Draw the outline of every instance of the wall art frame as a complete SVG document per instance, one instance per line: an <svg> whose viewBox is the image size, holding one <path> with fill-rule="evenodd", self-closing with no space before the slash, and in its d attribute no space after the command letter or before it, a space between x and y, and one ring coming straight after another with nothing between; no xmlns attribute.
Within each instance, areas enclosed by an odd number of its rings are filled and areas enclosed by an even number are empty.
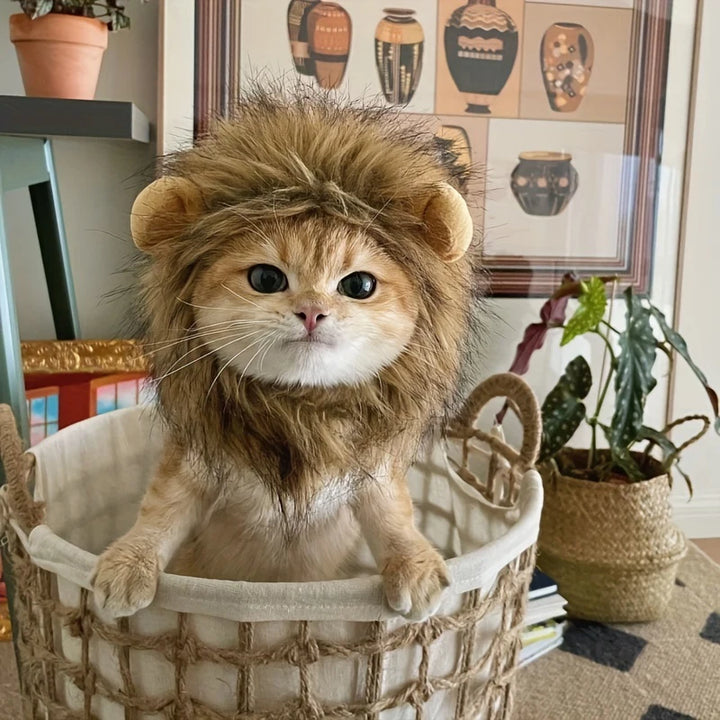
<svg viewBox="0 0 720 720"><path fill-rule="evenodd" d="M437 39L434 58L426 52L424 68L434 69L435 96L433 108L406 106L408 114L425 115L429 121L442 116L443 124L476 129L486 122L485 154L472 155L472 163L486 170L486 180L471 208L486 237L485 264L489 271L489 292L496 297L544 297L555 288L564 272L616 274L622 286L632 284L638 292L651 292L657 244L660 176L664 161L663 130L668 109L666 87L670 63L670 42L673 31L673 0L468 0L472 3L509 8L524 21L543 10L561 17L584 16L594 8L628 17L627 75L622 108L611 121L601 115L576 119L566 112L532 114L526 79L519 80L517 109L495 115L474 116L443 100L438 89L443 71L442 32L449 21L443 7L462 7L464 0L405 0L404 5L419 17L431 5L437 8L434 29L425 24L426 51L431 33ZM258 33L260 0L177 0L187 22L162 20L164 47L192 46L192 97L188 92L187 76L180 91L172 78L161 77L162 104L181 109L182 123L161 120L161 148L166 151L191 143L206 132L215 118L227 116L244 82L252 75L293 75L292 46L283 27L283 42L262 41L277 58L277 67L269 67L252 36ZM612 124L616 132L592 170L612 195L612 201L594 211L612 215L594 229L587 221L591 204L588 194L587 172L581 174L577 199L554 214L569 219L563 226L552 218L562 237L537 218L518 214L522 206L509 170L496 171L492 151L494 137L511 137L521 127L556 127L558 156L567 155L572 134L583 137L581 152L592 153L592 132L607 132ZM536 233L542 252L534 252L530 246L516 247L517 217L527 222L525 229L529 244ZM378 80L367 72L367 84L350 86L347 78L340 90L351 96L367 95L367 87ZM358 28L365 19L354 11L359 0L340 0ZM528 58L542 48L522 48L522 33L531 29L518 24L521 35L518 59L524 51ZM544 83L538 68L526 73L541 89ZM596 73L601 44L595 40ZM347 74L351 75L353 55L351 50ZM613 173L604 173L608 162L613 165ZM447 117L454 116L457 122L448 124ZM672 111L687 113L686 106ZM302 0L316 6L318 0ZM524 66L515 65L519 76ZM591 76L587 98L592 94Z"/></svg>

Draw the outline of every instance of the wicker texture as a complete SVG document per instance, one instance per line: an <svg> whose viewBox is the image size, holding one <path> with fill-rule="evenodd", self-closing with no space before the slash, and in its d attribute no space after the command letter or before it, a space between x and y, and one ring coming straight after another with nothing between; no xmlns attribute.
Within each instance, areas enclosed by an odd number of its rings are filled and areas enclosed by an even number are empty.
<svg viewBox="0 0 720 720"><path fill-rule="evenodd" d="M542 470L545 498L539 540L539 566L556 580L563 595L568 601L568 613L575 617L606 622L633 622L654 620L661 617L670 599L679 563L686 553L686 537L671 523L670 486L667 475L661 474L650 480L628 484L597 483L565 476L546 466ZM586 456L583 451L570 451L581 468Z"/></svg>
<svg viewBox="0 0 720 720"><path fill-rule="evenodd" d="M456 720L507 718L511 714L513 682L528 586L534 565L535 547L528 548L504 567L492 588L478 589L465 593L457 612L414 624L383 621L361 623L360 639L339 643L313 636L312 623L297 621L294 637L271 647L255 647L255 623L236 622L237 641L234 647L216 647L206 642L193 630L192 616L177 612L175 628L161 633L144 633L132 629L132 618L107 622L94 612L90 593L82 588L77 605L62 604L56 576L34 565L12 524L5 528L17 583L17 637L21 661L20 676L27 718L49 717L53 720L88 720L106 715L98 711L104 697L123 708L125 720L139 720L146 717L219 720L318 720L322 718L356 718L379 720L383 711L405 707L418 720L437 720L424 709L435 693L453 691ZM28 465L21 451L10 409L0 405L0 448L9 486L2 491L16 526L27 532L41 521L41 510L25 489ZM204 663L216 663L235 671L236 711L223 713L192 696L189 678L195 668ZM358 660L358 702L332 705L320 699L315 686L315 667L329 658ZM256 710L256 685L258 669L274 663L297 668L297 689L283 688L284 696L291 695L278 710ZM154 653L154 662L175 675L174 692L158 695L145 694L138 689L142 684L132 659L140 653ZM417 667L412 680L394 691L382 690L383 663L389 652L416 647ZM460 647L452 672L436 677L431 672L434 646L446 634L454 634ZM99 640L115 649L121 683L108 679L97 666L92 645ZM473 399L474 412L464 415L471 424L480 405L496 395L517 387L501 383L487 384ZM532 464L532 452L527 450L520 456L502 443L494 449L512 466ZM538 434L539 414L524 417L532 435ZM72 660L63 650L70 636L80 649ZM82 701L72 706L65 702L68 688ZM497 629L488 642L486 621L490 618Z"/></svg>

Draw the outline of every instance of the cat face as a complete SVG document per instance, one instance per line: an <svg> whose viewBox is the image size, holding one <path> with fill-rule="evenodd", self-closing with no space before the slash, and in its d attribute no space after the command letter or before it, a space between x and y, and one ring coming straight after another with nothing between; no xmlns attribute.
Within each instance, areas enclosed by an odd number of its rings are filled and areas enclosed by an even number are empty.
<svg viewBox="0 0 720 720"><path fill-rule="evenodd" d="M207 352L212 350L218 358L218 370L231 369L238 375L286 385L319 386L350 385L363 382L394 361L408 345L414 331L419 308L414 288L400 266L383 253L374 241L360 230L326 219L310 218L303 220L279 220L254 227L227 244L227 251L200 275L193 297L196 324Z"/></svg>

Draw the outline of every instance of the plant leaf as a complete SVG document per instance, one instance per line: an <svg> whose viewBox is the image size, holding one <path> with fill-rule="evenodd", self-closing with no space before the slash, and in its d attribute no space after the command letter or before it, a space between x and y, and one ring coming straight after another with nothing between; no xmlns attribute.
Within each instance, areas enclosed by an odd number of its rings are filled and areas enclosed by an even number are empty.
<svg viewBox="0 0 720 720"><path fill-rule="evenodd" d="M622 448L616 451L611 445L611 455L614 465L620 468L625 473L629 480L634 481L646 480L646 475L640 469L628 448ZM612 427L601 425L609 444L612 433Z"/></svg>
<svg viewBox="0 0 720 720"><path fill-rule="evenodd" d="M627 301L626 326L619 339L621 350L617 364L615 383L615 409L610 427L609 443L613 456L623 457L625 452L636 441L643 422L644 409L647 396L657 382L651 373L656 357L656 341L650 322L650 311L642 305L630 286L624 293Z"/></svg>
<svg viewBox="0 0 720 720"><path fill-rule="evenodd" d="M669 457L678 455L678 447L664 434L660 431L654 429L643 425L640 429L637 438L639 440L647 440L661 448L663 455L663 460L666 461ZM668 470L668 466L663 466Z"/></svg>
<svg viewBox="0 0 720 720"><path fill-rule="evenodd" d="M578 356L570 362L556 385L549 393L542 406L542 415L543 433L540 460L545 460L557 453L571 438L584 418L586 409L582 400L587 396L592 384L592 377L590 367L583 356Z"/></svg>
<svg viewBox="0 0 720 720"><path fill-rule="evenodd" d="M691 479L687 473L681 468L678 462L675 462L674 467L678 471L685 481L687 485L690 497L691 498L693 497L694 491Z"/></svg>
<svg viewBox="0 0 720 720"><path fill-rule="evenodd" d="M578 298L578 307L573 315L566 324L561 341L561 347L567 344L574 338L596 328L599 323L605 315L607 300L605 285L599 277L592 277L586 282L582 284L583 291Z"/></svg>
<svg viewBox="0 0 720 720"><path fill-rule="evenodd" d="M715 419L714 426L716 432L720 433L720 413L717 393L713 388L709 386L706 376L697 366L690 357L686 342L683 337L669 326L663 313L650 303L650 311L657 322L666 340L677 353L682 356L704 387L709 398L713 409Z"/></svg>
<svg viewBox="0 0 720 720"><path fill-rule="evenodd" d="M53 7L53 0L37 0L34 11L32 15L33 20L46 15L52 11Z"/></svg>

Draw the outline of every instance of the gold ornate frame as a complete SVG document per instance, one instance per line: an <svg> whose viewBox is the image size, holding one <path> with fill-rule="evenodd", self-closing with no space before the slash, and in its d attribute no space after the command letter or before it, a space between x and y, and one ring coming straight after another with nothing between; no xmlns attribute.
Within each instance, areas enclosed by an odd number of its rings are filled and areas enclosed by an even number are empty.
<svg viewBox="0 0 720 720"><path fill-rule="evenodd" d="M109 340L35 341L22 342L21 347L23 366L23 372L27 374L46 373L102 373L143 372L147 370L146 362L138 342L134 340L113 339Z"/></svg>

